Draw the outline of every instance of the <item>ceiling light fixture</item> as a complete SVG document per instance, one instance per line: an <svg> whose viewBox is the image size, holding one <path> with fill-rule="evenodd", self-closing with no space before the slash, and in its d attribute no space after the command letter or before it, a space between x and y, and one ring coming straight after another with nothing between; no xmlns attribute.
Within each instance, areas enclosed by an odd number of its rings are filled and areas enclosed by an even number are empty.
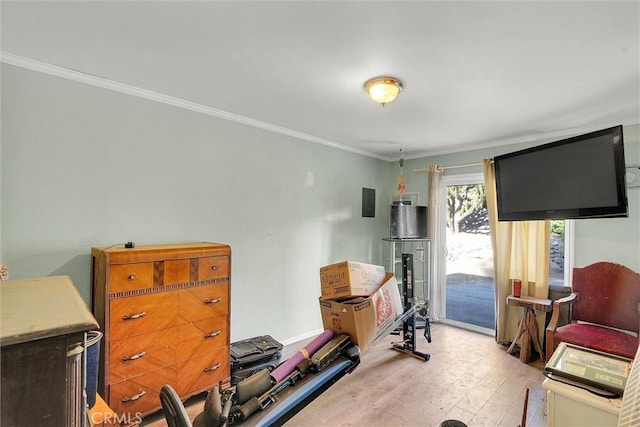
<svg viewBox="0 0 640 427"><path fill-rule="evenodd" d="M379 77L368 80L364 85L365 89L373 101L377 102L383 106L388 103L394 101L403 88L403 84L399 79L392 77Z"/></svg>

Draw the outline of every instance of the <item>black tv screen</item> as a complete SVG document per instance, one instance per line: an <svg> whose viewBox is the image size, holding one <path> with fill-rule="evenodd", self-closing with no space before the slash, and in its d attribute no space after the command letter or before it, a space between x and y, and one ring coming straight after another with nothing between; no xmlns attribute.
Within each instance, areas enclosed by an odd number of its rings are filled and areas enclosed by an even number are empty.
<svg viewBox="0 0 640 427"><path fill-rule="evenodd" d="M624 217L628 216L625 180L625 166L622 125L494 157L498 210L498 219L502 221Z"/></svg>

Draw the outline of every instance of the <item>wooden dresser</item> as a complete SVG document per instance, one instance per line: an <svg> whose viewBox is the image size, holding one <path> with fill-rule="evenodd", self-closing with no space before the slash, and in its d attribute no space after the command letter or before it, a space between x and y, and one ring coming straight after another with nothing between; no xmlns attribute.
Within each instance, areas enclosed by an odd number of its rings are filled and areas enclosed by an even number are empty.
<svg viewBox="0 0 640 427"><path fill-rule="evenodd" d="M170 384L183 400L190 396L212 388L217 382L226 387L230 382L229 354L230 270L231 250L227 244L198 243L137 246L129 249L122 246L92 248L94 314L105 334L101 351L98 390L110 407L122 418L131 419L151 413L161 408L159 393L163 384Z"/></svg>

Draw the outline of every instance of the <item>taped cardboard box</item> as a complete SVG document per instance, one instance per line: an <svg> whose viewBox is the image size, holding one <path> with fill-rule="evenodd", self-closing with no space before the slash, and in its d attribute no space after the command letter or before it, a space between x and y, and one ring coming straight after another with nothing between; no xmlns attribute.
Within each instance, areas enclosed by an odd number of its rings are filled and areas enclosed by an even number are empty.
<svg viewBox="0 0 640 427"><path fill-rule="evenodd" d="M321 297L322 300L333 300L361 296L370 296L378 289L383 282L385 277L385 268L382 266L350 261L341 262L321 267L320 269Z"/></svg>
<svg viewBox="0 0 640 427"><path fill-rule="evenodd" d="M354 343L358 345L363 353L367 351L369 345L379 333L389 326L404 312L396 279L392 273L386 273L383 284L369 297L361 297L343 301L327 300L319 299L324 329L331 329L338 333L348 333Z"/></svg>

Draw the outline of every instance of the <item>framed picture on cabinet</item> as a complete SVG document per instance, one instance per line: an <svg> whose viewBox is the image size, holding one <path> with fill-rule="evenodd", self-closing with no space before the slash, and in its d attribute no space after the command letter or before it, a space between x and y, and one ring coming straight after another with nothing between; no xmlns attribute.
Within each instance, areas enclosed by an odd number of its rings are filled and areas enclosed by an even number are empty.
<svg viewBox="0 0 640 427"><path fill-rule="evenodd" d="M624 391L631 367L632 361L626 358L563 342L558 347L546 365L545 370L558 376L566 378L611 392L621 396Z"/></svg>

